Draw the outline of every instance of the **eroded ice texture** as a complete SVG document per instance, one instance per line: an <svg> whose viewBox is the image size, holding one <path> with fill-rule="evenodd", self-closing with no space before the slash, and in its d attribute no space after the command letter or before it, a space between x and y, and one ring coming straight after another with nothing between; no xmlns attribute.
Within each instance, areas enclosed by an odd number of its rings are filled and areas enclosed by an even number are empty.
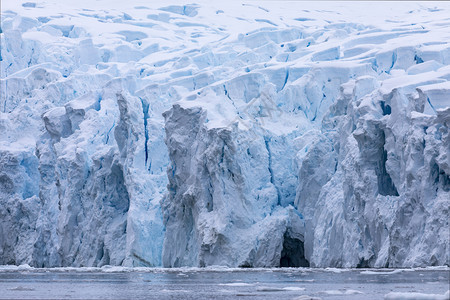
<svg viewBox="0 0 450 300"><path fill-rule="evenodd" d="M295 266L346 267L405 267L449 264L450 137L448 128L450 121L450 32L447 22L450 7L447 3L430 4L374 3L370 13L364 3L330 3L327 11L314 3L266 2L261 6L236 2L215 4L200 1L196 4L134 1L132 5L81 0L39 3L2 2L0 110L0 264L28 264L32 266L205 266L218 265L252 267Z"/></svg>

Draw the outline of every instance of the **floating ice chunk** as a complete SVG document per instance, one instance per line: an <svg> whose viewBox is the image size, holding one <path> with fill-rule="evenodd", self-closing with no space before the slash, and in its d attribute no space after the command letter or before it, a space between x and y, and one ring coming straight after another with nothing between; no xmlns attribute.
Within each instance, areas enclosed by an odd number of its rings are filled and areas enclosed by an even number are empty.
<svg viewBox="0 0 450 300"><path fill-rule="evenodd" d="M185 290L171 289L162 289L161 292L166 293L187 293L191 292L189 290Z"/></svg>
<svg viewBox="0 0 450 300"><path fill-rule="evenodd" d="M18 266L17 269L17 270L22 271L33 270L34 268L29 266L28 264L22 264Z"/></svg>
<svg viewBox="0 0 450 300"><path fill-rule="evenodd" d="M262 287L257 287L256 289L257 291L266 292L272 292L285 291L283 290L285 289L281 288L266 286L260 286Z"/></svg>
<svg viewBox="0 0 450 300"><path fill-rule="evenodd" d="M395 274L403 272L403 270L401 269L395 269L397 270L389 271L363 271L359 274L372 275L388 275Z"/></svg>
<svg viewBox="0 0 450 300"><path fill-rule="evenodd" d="M340 273L348 271L350 271L349 269L335 268L326 268L325 271L335 273Z"/></svg>
<svg viewBox="0 0 450 300"><path fill-rule="evenodd" d="M255 284L251 284L242 282L235 282L233 283L222 283L217 285L224 286L239 287L252 286Z"/></svg>
<svg viewBox="0 0 450 300"><path fill-rule="evenodd" d="M298 287L284 287L283 290L290 291L304 291L305 289L306 288Z"/></svg>
<svg viewBox="0 0 450 300"><path fill-rule="evenodd" d="M364 294L361 292L356 290L350 289L344 289L340 290L326 290L322 292L329 295L349 295Z"/></svg>
<svg viewBox="0 0 450 300"><path fill-rule="evenodd" d="M8 288L8 290L17 291L32 291L36 290L34 288L30 288L21 286L19 286L12 288Z"/></svg>
<svg viewBox="0 0 450 300"><path fill-rule="evenodd" d="M303 295L292 299L293 300L322 300L322 298L318 297L311 296L307 295Z"/></svg>
<svg viewBox="0 0 450 300"><path fill-rule="evenodd" d="M294 287L286 287L280 288L276 287L264 286L260 286L262 287L257 287L256 291L270 292L287 291L304 291L305 289L306 288Z"/></svg>
<svg viewBox="0 0 450 300"><path fill-rule="evenodd" d="M384 298L386 300L446 300L450 299L450 291L448 291L444 294L428 294L420 293L398 292L391 292L385 295Z"/></svg>
<svg viewBox="0 0 450 300"><path fill-rule="evenodd" d="M106 265L102 267L101 268L101 272L110 273L118 273L129 272L133 271L129 268L120 266L114 266Z"/></svg>

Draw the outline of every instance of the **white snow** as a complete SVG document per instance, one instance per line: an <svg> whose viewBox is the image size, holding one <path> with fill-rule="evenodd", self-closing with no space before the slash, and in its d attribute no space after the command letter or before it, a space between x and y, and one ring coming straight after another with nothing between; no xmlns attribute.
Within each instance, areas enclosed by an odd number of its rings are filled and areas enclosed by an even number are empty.
<svg viewBox="0 0 450 300"><path fill-rule="evenodd" d="M271 1L257 2L162 1L50 0L43 2L7 0L1 5L0 132L0 264L27 264L34 267L101 267L104 272L130 271L128 267L237 266L255 267L294 266L332 267L330 273L349 267L408 267L449 265L448 212L450 193L450 85L450 30L448 24L450 4L443 2L378 2L368 3Z"/></svg>

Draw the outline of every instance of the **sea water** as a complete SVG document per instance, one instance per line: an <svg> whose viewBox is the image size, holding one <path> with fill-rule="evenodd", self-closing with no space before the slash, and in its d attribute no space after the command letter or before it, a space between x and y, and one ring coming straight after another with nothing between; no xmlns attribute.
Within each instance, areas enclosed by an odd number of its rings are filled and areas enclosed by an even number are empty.
<svg viewBox="0 0 450 300"><path fill-rule="evenodd" d="M403 299L413 299L418 292L432 297L426 299L446 299L444 295L449 289L450 268L384 269L332 269L286 268L269 269L187 268L168 269L156 268L124 268L120 267L35 269L27 266L16 267L0 266L0 299L242 299L382 299L397 295Z"/></svg>

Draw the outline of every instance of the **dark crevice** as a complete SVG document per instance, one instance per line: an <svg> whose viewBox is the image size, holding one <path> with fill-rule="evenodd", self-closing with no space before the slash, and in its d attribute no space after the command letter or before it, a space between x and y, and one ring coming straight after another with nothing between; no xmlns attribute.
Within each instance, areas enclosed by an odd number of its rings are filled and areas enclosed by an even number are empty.
<svg viewBox="0 0 450 300"><path fill-rule="evenodd" d="M372 257L368 259L362 258L360 258L360 260L356 267L357 268L371 268L371 262L373 259L373 257Z"/></svg>
<svg viewBox="0 0 450 300"><path fill-rule="evenodd" d="M385 102L386 101L381 101L380 104L381 108L383 112L383 115L390 115L391 113L391 109L390 105L386 105Z"/></svg>
<svg viewBox="0 0 450 300"><path fill-rule="evenodd" d="M210 180L207 188L207 192L206 207L208 212L209 212L213 211L214 207L213 202L213 191L214 189Z"/></svg>
<svg viewBox="0 0 450 300"><path fill-rule="evenodd" d="M268 168L270 175L270 181L273 185L275 188L277 192L277 204L280 205L281 205L281 197L280 192L276 184L275 185L274 175L272 167L272 155L270 149L269 143L269 139L266 137L264 137L264 138L266 149L268 153Z"/></svg>
<svg viewBox="0 0 450 300"><path fill-rule="evenodd" d="M423 63L424 62L422 58L421 58L416 54L414 58L414 59L417 65L418 64Z"/></svg>
<svg viewBox="0 0 450 300"><path fill-rule="evenodd" d="M385 196L389 195L394 196L399 196L398 192L391 178L386 169L387 152L384 148L385 140L385 135L383 131L381 134L382 143L381 144L380 151L381 156L378 161L378 164L375 170L377 175L378 185L378 193Z"/></svg>
<svg viewBox="0 0 450 300"><path fill-rule="evenodd" d="M449 192L450 190L450 176L445 173L444 171L440 171L440 182L442 182L442 188L445 192Z"/></svg>
<svg viewBox="0 0 450 300"><path fill-rule="evenodd" d="M289 68L286 72L286 77L285 75L284 83L281 89L282 90L284 89L287 83L289 76Z"/></svg>
<svg viewBox="0 0 450 300"><path fill-rule="evenodd" d="M225 85L223 85L224 93L227 97L229 100L233 101L229 95L229 94Z"/></svg>
<svg viewBox="0 0 450 300"><path fill-rule="evenodd" d="M450 191L450 176L445 173L445 171L441 170L437 163L435 162L431 165L430 172L430 182L433 182L436 187L436 189L439 188L445 191L446 192Z"/></svg>
<svg viewBox="0 0 450 300"><path fill-rule="evenodd" d="M436 113L436 109L435 108L428 97L427 96L427 101L435 113Z"/></svg>
<svg viewBox="0 0 450 300"><path fill-rule="evenodd" d="M378 73L378 67L379 67L377 63L376 59L372 61L372 65L371 66L372 70L373 70Z"/></svg>
<svg viewBox="0 0 450 300"><path fill-rule="evenodd" d="M237 267L242 268L252 268L254 267L250 264L251 263L245 262Z"/></svg>
<svg viewBox="0 0 450 300"><path fill-rule="evenodd" d="M393 51L392 56L392 62L388 72L389 74L390 72L394 66L397 60L397 52L395 51Z"/></svg>
<svg viewBox="0 0 450 300"><path fill-rule="evenodd" d="M283 248L281 252L280 267L309 267L310 265L309 261L305 258L304 251L304 242L299 239L291 237L287 230L283 238Z"/></svg>
<svg viewBox="0 0 450 300"><path fill-rule="evenodd" d="M99 245L97 250L96 261L99 262L103 259L104 255L104 245L103 240Z"/></svg>
<svg viewBox="0 0 450 300"><path fill-rule="evenodd" d="M112 130L115 126L115 119L113 123L113 124L110 129L109 129L107 133L106 138L105 144L108 144L109 138L109 136Z"/></svg>
<svg viewBox="0 0 450 300"><path fill-rule="evenodd" d="M128 212L130 204L129 196L123 172L123 168L119 165L115 164L111 166L111 172L105 179L105 185L104 189L106 190L108 186L115 187L114 193L109 195L103 199L104 204L115 209L119 213L123 214Z"/></svg>
<svg viewBox="0 0 450 300"><path fill-rule="evenodd" d="M141 98L140 98L142 106L143 112L144 128L145 142L144 146L145 154L145 166L147 166L148 160L148 142L149 138L148 129L148 120L149 116L148 112L149 108L149 103L146 103L148 102ZM150 169L151 165L149 168Z"/></svg>

